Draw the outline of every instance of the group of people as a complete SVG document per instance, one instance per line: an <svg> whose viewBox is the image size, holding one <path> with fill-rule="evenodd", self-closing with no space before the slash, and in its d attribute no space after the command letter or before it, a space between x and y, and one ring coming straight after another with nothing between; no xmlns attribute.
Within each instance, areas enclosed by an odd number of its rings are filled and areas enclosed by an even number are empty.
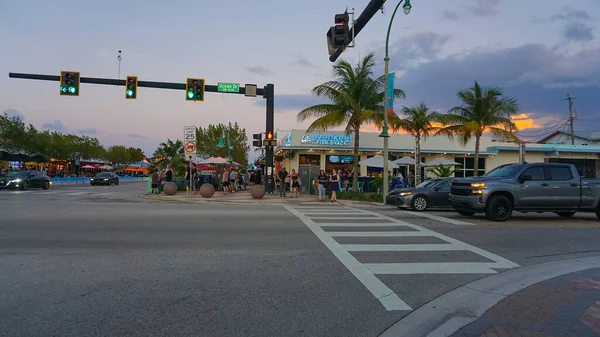
<svg viewBox="0 0 600 337"><path fill-rule="evenodd" d="M315 183L317 185L318 197L319 201L324 201L326 194L327 190L331 191L331 202L333 203L337 202L337 192L342 190L342 181L344 180L341 174L336 169L332 169L331 173L327 174L322 168L318 177Z"/></svg>
<svg viewBox="0 0 600 337"><path fill-rule="evenodd" d="M171 164L167 164L165 172L158 168L153 171L151 177L151 184L152 194L160 194L159 185L163 185L167 182L171 182L173 180L173 176L174 172Z"/></svg>
<svg viewBox="0 0 600 337"><path fill-rule="evenodd" d="M295 169L293 169L290 175L284 166L277 174L275 178L276 180L277 189L278 189L281 197L287 197L286 192L289 190L291 193L291 198L297 198L299 194L300 182L299 177Z"/></svg>

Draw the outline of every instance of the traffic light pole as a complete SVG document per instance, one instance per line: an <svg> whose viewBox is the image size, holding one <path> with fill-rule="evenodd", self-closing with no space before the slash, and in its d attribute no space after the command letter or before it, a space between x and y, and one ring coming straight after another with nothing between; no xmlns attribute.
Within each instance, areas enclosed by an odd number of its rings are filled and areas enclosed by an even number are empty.
<svg viewBox="0 0 600 337"><path fill-rule="evenodd" d="M256 95L261 96L266 99L266 131L274 132L274 84L268 84L262 88L256 88ZM265 163L267 167L267 179L265 189L266 193L272 193L274 185L273 175L274 155L274 147L267 147L265 153ZM138 87L143 87L160 89L181 90L186 90L186 83L159 82L149 81L138 81ZM30 74L24 73L14 73L10 72L8 77L10 78L60 82L60 76L56 75ZM126 86L126 80L101 78L80 77L80 83L96 84L101 85ZM209 92L220 93L217 85L205 85L205 92ZM227 93L246 95L246 87L239 86L239 92L229 92Z"/></svg>
<svg viewBox="0 0 600 337"><path fill-rule="evenodd" d="M352 42L353 40L360 32L366 25L370 20L383 5L387 0L371 0L360 15L356 20L353 25L349 32L349 39L348 43ZM330 62L335 62L345 49L341 48L335 51L329 58Z"/></svg>

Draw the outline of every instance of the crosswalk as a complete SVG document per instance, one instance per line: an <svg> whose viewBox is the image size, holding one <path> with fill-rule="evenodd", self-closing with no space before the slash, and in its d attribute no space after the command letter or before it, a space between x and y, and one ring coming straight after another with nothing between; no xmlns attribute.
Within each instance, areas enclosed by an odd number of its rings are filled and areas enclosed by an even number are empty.
<svg viewBox="0 0 600 337"><path fill-rule="evenodd" d="M284 207L298 218L312 231L339 260L381 303L388 311L413 309L375 275L447 274L492 274L497 273L496 269L509 269L519 267L519 265L504 258L479 248L420 226L369 211L340 205L329 205L321 203L306 203L298 205ZM396 252L400 254L407 252L420 252L424 254L436 252L466 252L477 254L488 262L413 262L391 263L363 263L352 253L369 252ZM412 242L421 240L421 243L372 243L378 239L394 238ZM359 238L370 243L339 243L346 238ZM437 241L438 243L422 243Z"/></svg>

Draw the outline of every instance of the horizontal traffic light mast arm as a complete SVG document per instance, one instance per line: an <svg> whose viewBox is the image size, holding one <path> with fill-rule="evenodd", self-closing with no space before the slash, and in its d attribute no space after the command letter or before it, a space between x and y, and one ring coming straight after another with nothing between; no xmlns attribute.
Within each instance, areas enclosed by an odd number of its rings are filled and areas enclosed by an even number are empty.
<svg viewBox="0 0 600 337"><path fill-rule="evenodd" d="M138 81L138 87L156 88L161 89L182 90L186 90L186 83L159 82L149 81ZM56 75L31 74L23 73L13 73L9 73L9 78L36 80L49 81L53 81L60 82L60 76ZM127 81L125 80L101 78L81 77L80 79L80 83L84 83L104 85L125 86ZM205 92L223 93L218 91L218 85L205 85ZM245 95L245 86L239 86L239 92L228 92L228 94L240 94ZM266 90L257 87L256 92L256 96L264 96Z"/></svg>
<svg viewBox="0 0 600 337"><path fill-rule="evenodd" d="M387 0L371 0L357 19L356 19L349 32L349 39L348 43L353 42L353 37L357 36L370 20L384 4ZM335 62L339 56L343 53L343 49L341 48L336 50L336 52L329 57L330 62Z"/></svg>

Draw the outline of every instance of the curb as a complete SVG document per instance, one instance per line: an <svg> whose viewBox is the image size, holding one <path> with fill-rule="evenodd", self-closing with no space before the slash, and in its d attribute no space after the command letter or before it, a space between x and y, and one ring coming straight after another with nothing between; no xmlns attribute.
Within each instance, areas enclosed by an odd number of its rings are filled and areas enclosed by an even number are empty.
<svg viewBox="0 0 600 337"><path fill-rule="evenodd" d="M312 198L306 197L295 198L293 202L289 202L289 199L275 198L252 199L250 196L246 199L233 199L225 200L221 199L219 200L211 198L203 198L200 196L189 198L185 197L181 198L162 195L157 197L150 194L139 195L140 198L148 200L170 202L194 204L207 204L211 203L234 204L245 205L243 204L276 205L298 205L302 203L316 201ZM341 200L337 203L341 205L351 206L377 206L381 208L382 204L370 202L365 202L346 200Z"/></svg>
<svg viewBox="0 0 600 337"><path fill-rule="evenodd" d="M474 321L492 307L505 298L527 287L562 275L594 268L600 268L600 256L592 256L551 262L514 269L491 276L480 279L458 288L438 297L415 310L382 333L379 337L447 337Z"/></svg>

